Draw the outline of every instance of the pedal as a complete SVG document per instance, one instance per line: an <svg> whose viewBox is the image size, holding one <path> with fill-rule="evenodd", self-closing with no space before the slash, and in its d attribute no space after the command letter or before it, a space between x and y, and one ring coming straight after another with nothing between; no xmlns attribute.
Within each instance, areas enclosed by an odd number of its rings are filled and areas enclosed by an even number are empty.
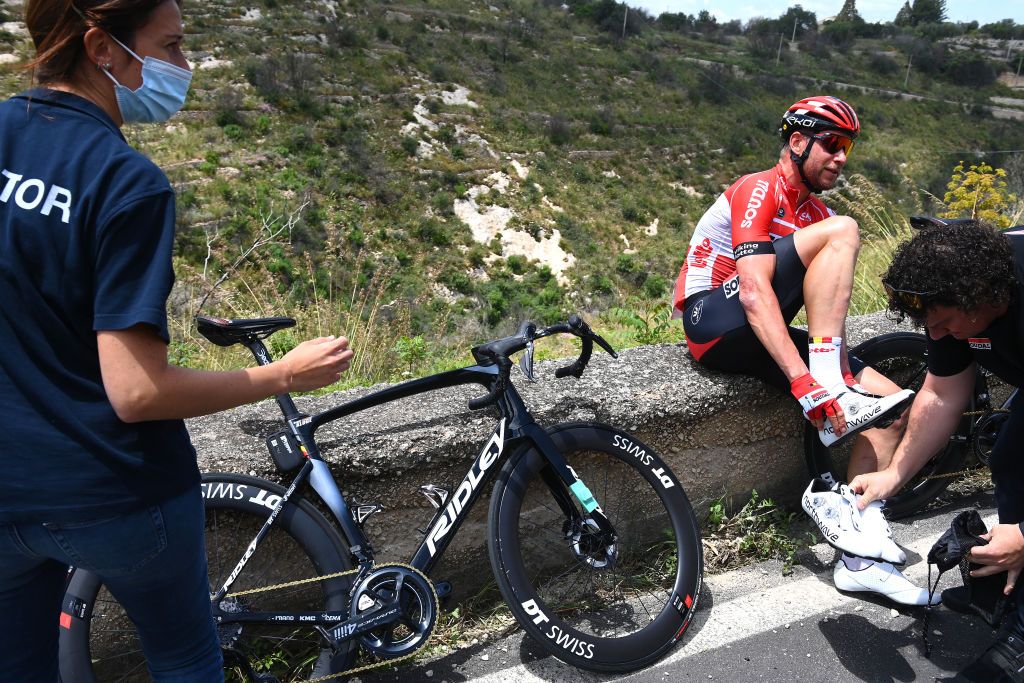
<svg viewBox="0 0 1024 683"><path fill-rule="evenodd" d="M349 509L353 520L356 524L362 528L366 520L373 515L384 510L384 506L375 502L370 504L355 504Z"/></svg>
<svg viewBox="0 0 1024 683"><path fill-rule="evenodd" d="M426 484L419 487L419 491L424 495L435 509L439 509L444 506L451 494L451 490L444 487L432 484Z"/></svg>
<svg viewBox="0 0 1024 683"><path fill-rule="evenodd" d="M443 600L450 596L452 589L452 584L448 581L439 581L434 584L436 594L439 600Z"/></svg>

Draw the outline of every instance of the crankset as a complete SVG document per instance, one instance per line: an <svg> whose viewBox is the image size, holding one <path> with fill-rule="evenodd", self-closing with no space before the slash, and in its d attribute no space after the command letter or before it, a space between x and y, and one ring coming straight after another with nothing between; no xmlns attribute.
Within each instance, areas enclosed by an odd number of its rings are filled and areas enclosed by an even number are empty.
<svg viewBox="0 0 1024 683"><path fill-rule="evenodd" d="M346 624L375 622L370 630L360 627L359 643L367 650L382 659L393 659L406 656L421 648L431 636L438 614L438 599L433 584L425 575L411 566L382 564L377 566L358 583L351 598L351 619L329 630L332 635L347 635L342 632ZM372 619L371 614L380 615L377 619Z"/></svg>

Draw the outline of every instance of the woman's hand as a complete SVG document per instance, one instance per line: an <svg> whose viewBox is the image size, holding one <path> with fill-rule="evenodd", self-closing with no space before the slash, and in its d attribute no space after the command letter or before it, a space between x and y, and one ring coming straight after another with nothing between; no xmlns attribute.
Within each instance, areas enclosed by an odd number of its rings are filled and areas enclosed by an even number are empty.
<svg viewBox="0 0 1024 683"><path fill-rule="evenodd" d="M290 351L278 361L288 370L288 391L309 391L329 385L339 380L342 372L348 369L354 352L348 348L348 338L330 336L317 338L303 342Z"/></svg>

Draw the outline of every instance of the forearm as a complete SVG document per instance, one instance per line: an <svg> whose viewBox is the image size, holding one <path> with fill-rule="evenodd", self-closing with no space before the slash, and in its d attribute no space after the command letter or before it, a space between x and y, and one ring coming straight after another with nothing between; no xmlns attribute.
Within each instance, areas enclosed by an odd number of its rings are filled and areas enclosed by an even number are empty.
<svg viewBox="0 0 1024 683"><path fill-rule="evenodd" d="M290 391L307 391L326 386L337 381L348 366L352 353L345 338L324 337L303 342L276 361L268 365L227 372L217 372L186 369L168 364L166 344L150 329L142 325L126 330L100 332L97 336L102 380L108 398L119 418L127 422L193 417L223 410Z"/></svg>
<svg viewBox="0 0 1024 683"><path fill-rule="evenodd" d="M748 322L759 340L785 375L791 381L806 374L809 370L789 335L789 329L782 315L776 295L767 282L752 282L748 288L741 288L740 297Z"/></svg>
<svg viewBox="0 0 1024 683"><path fill-rule="evenodd" d="M909 413L907 430L895 452L888 469L896 474L901 486L908 481L946 444L958 425L969 396L943 396L924 388L916 396Z"/></svg>
<svg viewBox="0 0 1024 683"><path fill-rule="evenodd" d="M288 392L287 370L278 362L269 365L225 372L202 371L167 365L160 371L152 373L128 391L120 391L114 406L120 418L127 422L189 418L209 414L266 398L273 395Z"/></svg>

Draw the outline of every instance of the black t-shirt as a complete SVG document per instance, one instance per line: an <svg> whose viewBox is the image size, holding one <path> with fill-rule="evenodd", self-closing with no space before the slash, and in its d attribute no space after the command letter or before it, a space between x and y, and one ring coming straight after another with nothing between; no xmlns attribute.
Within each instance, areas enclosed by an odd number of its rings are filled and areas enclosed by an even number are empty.
<svg viewBox="0 0 1024 683"><path fill-rule="evenodd" d="M985 330L972 339L958 340L949 335L935 341L929 336L927 342L929 372L937 376L950 376L961 372L975 362L1012 386L1018 387L1024 385L1024 317L1021 312L1024 299L1024 229L1016 228L1005 233L1010 239L1016 262L1015 274L1016 280L1015 296L1006 313L998 318Z"/></svg>
<svg viewBox="0 0 1024 683"><path fill-rule="evenodd" d="M0 102L0 432L0 521L76 521L134 509L175 496L198 483L198 467L184 424L180 419L126 424L118 418L106 396L100 373L96 333L147 324L167 341L166 299L174 279L171 261L175 221L174 192L163 172L126 142L115 124L100 108L75 95L40 89Z"/></svg>

